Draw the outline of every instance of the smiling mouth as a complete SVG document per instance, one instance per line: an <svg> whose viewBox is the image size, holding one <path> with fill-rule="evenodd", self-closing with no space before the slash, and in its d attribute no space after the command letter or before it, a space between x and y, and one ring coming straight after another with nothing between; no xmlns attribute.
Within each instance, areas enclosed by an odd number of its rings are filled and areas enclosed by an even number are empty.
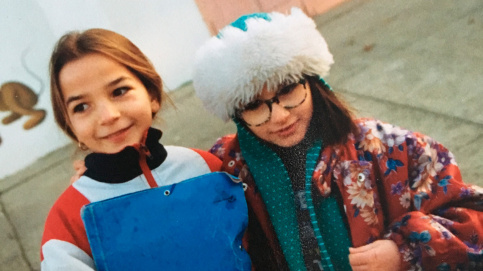
<svg viewBox="0 0 483 271"><path fill-rule="evenodd" d="M108 136L101 137L101 139L113 139L117 137L121 136L128 130L133 126L131 125L127 127L119 130L113 133L106 135Z"/></svg>
<svg viewBox="0 0 483 271"><path fill-rule="evenodd" d="M294 127L295 129L296 122L295 122L291 124L290 125L278 130L273 133L275 134L284 135L288 135L293 133L294 131Z"/></svg>

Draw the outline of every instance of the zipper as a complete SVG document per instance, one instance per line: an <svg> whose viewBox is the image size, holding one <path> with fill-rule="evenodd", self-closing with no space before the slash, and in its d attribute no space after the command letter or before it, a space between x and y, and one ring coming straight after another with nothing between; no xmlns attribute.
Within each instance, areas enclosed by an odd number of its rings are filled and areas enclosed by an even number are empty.
<svg viewBox="0 0 483 271"><path fill-rule="evenodd" d="M147 146L143 144L140 144L139 149L139 151L144 153L147 158L152 159L152 156Z"/></svg>
<svg viewBox="0 0 483 271"><path fill-rule="evenodd" d="M147 158L152 159L152 156L149 150L146 145L142 144L135 144L134 147L138 150L139 154L139 164L142 171L147 181L148 185L152 188L158 187L158 186L147 163Z"/></svg>

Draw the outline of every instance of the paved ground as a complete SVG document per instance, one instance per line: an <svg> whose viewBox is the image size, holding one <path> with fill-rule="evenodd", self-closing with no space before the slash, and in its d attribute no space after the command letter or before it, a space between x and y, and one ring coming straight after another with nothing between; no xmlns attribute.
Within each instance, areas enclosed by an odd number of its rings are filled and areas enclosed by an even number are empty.
<svg viewBox="0 0 483 271"><path fill-rule="evenodd" d="M370 116L430 135L447 146L455 155L466 181L483 185L483 79L483 0L456 1L452 0L404 0L353 0L315 18L321 31L327 40L336 62L328 79L329 83L352 103L361 116ZM75 156L75 146L67 146L50 154L20 173L0 181L0 270L39 270L39 245L45 216L56 198L67 185L69 177L72 173L71 162ZM232 124L225 124L203 111L198 100L194 97L191 85L187 84L174 93L173 98L178 108L176 112L170 107L162 114L164 119L159 125L165 132L162 142L166 144L175 144L203 148L208 148L217 136L235 130Z"/></svg>

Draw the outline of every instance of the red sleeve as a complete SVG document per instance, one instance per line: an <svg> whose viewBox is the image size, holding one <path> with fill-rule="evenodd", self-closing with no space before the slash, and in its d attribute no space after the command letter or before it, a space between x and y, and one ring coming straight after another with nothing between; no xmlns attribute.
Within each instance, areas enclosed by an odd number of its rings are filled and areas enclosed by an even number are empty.
<svg viewBox="0 0 483 271"><path fill-rule="evenodd" d="M378 168L377 185L379 194L374 194L374 198L379 198L387 216L385 220L389 223L385 237L396 242L402 255L403 270L464 270L482 260L483 236L481 204L483 200L482 189L475 185L464 183L458 166L452 153L437 141L423 134L412 132L390 124L370 120L365 122L362 128L365 132L359 140L358 146L365 151L364 157L370 157L373 165L377 163ZM372 152L371 156L366 154Z"/></svg>
<svg viewBox="0 0 483 271"><path fill-rule="evenodd" d="M220 171L222 166L222 161L216 156L211 153L198 149L193 149L195 148L191 149L196 152L201 156L203 157L203 158L206 162L212 172Z"/></svg>
<svg viewBox="0 0 483 271"><path fill-rule="evenodd" d="M84 226L80 215L80 211L83 206L89 203L88 199L81 194L74 188L71 185L59 198L51 209L47 218L41 243L42 247L47 241L55 239L68 242L78 247L92 257L91 251ZM41 261L45 260L41 249Z"/></svg>

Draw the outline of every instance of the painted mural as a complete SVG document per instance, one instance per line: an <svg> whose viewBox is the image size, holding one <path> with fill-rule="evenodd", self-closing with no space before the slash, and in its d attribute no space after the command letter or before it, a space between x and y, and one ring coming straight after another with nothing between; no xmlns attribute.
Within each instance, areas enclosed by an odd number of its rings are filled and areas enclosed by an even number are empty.
<svg viewBox="0 0 483 271"><path fill-rule="evenodd" d="M2 125L8 125L24 116L29 118L23 123L23 129L28 130L33 128L40 124L45 119L46 111L42 109L35 109L40 95L44 90L44 84L40 78L28 68L25 58L28 50L25 50L21 60L22 65L28 73L40 83L40 89L35 91L24 83L16 81L8 81L3 83L0 87L0 111L8 113L8 115L2 119Z"/></svg>

